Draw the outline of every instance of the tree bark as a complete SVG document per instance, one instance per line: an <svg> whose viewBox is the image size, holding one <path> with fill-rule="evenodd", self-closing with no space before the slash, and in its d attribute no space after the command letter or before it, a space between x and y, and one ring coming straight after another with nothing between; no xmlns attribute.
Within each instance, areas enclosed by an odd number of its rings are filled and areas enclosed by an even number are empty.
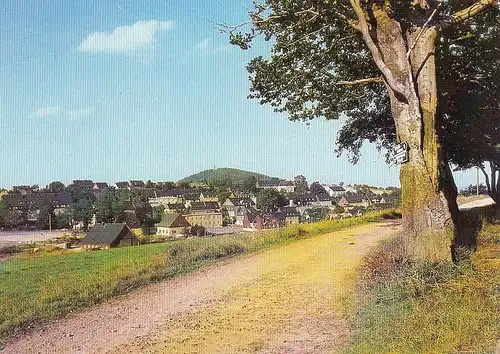
<svg viewBox="0 0 500 354"><path fill-rule="evenodd" d="M407 142L409 146L409 162L401 164L400 177L402 192L403 226L407 253L412 257L428 259L451 259L451 235L445 231L453 225L458 215L458 207L456 202L457 190L448 164L443 160L438 138L436 116L437 94L434 49L437 33L434 28L423 28L418 41L414 42L422 28L412 28L403 33L399 23L388 16L384 11L375 9L371 14L372 35L387 67L391 70L394 77L406 87L407 94L403 97L386 85L390 97L392 113L394 118L398 140ZM407 58L408 48L412 48L409 58Z"/></svg>

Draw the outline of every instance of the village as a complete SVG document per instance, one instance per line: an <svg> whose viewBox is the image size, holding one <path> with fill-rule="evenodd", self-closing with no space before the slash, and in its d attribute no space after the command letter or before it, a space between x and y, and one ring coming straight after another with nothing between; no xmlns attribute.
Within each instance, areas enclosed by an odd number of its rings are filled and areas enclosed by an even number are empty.
<svg viewBox="0 0 500 354"><path fill-rule="evenodd" d="M5 216L0 226L3 230L26 231L61 230L63 236L67 236L84 249L105 249L113 247L130 246L146 242L156 242L188 237L210 236L262 230L330 219L340 219L363 215L367 211L394 207L400 204L400 190L394 187L386 189L357 185L308 183L304 176L300 175L291 180L272 178L260 180L251 175L242 183L219 181L209 183L157 182L137 180L121 181L111 184L89 180L74 180L66 187L60 182L53 182L44 188L36 186L14 186L9 190L3 190L0 194ZM63 243L64 247L72 247L70 243Z"/></svg>

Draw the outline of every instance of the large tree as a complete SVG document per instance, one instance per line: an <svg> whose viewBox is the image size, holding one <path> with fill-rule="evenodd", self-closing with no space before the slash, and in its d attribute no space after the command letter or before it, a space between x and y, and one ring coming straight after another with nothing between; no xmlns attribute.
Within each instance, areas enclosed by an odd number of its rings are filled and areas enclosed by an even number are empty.
<svg viewBox="0 0 500 354"><path fill-rule="evenodd" d="M54 212L54 208L50 202L41 203L38 207L38 210L36 224L38 229L43 230L49 229L56 228L57 224L56 223L56 216Z"/></svg>
<svg viewBox="0 0 500 354"><path fill-rule="evenodd" d="M308 183L306 177L302 175L298 175L294 177L294 181L295 191L298 195L306 193L308 190Z"/></svg>
<svg viewBox="0 0 500 354"><path fill-rule="evenodd" d="M437 42L436 58L437 94L437 116L439 136L445 162L451 162L453 167L460 169L478 167L484 174L488 189L488 193L500 206L500 86L497 81L500 74L500 17L496 8L481 16L472 18L465 22L457 25ZM367 116L360 114L350 116L337 135L337 153L347 151L352 162L357 162L360 156L360 147L364 140L376 143L378 148L387 147L386 159L390 160L392 143L396 139L388 99L387 104L375 106Z"/></svg>
<svg viewBox="0 0 500 354"><path fill-rule="evenodd" d="M281 193L276 190L272 189L261 189L257 196L257 207L265 212L272 212L276 211L279 207L283 206L287 204L285 197Z"/></svg>
<svg viewBox="0 0 500 354"><path fill-rule="evenodd" d="M271 54L268 58L256 57L248 65L251 81L251 97L272 105L279 111L287 111L291 120L309 120L319 117L335 120L345 113L348 119L366 117L364 124L368 126L379 119L392 119L392 123L380 133L395 136L395 142L406 141L409 147L409 161L401 166L400 179L402 190L403 223L407 236L407 249L416 256L429 257L428 251L419 247L420 236L442 231L456 220L458 209L456 202L457 192L449 166L446 162L440 139L441 122L437 113L438 85L436 70L436 54L438 43L456 33L461 24L477 16L483 16L497 5L497 0L436 1L430 0L407 1L351 0L345 2L326 0L267 0L263 3L255 3L255 10L250 13L252 28L249 33L237 33L239 27L227 27L231 34L231 41L245 49L256 35L263 34L267 40L273 39ZM437 239L432 251L435 256L449 256L447 239L443 236ZM381 106L390 108L390 115L382 113Z"/></svg>
<svg viewBox="0 0 500 354"><path fill-rule="evenodd" d="M60 193L64 192L65 188L65 186L62 182L58 181L54 181L47 185L46 189L52 193Z"/></svg>
<svg viewBox="0 0 500 354"><path fill-rule="evenodd" d="M312 185L309 186L309 190L312 194L316 195L324 193L326 193L326 192L325 188L318 182L316 181L310 184Z"/></svg>
<svg viewBox="0 0 500 354"><path fill-rule="evenodd" d="M6 222L5 221L9 213L9 209L8 206L0 199L0 228L5 226Z"/></svg>

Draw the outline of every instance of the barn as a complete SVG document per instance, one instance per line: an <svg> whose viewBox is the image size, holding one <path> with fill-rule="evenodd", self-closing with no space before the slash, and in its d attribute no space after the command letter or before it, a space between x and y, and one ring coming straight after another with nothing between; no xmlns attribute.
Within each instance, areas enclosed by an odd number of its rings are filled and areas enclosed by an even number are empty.
<svg viewBox="0 0 500 354"><path fill-rule="evenodd" d="M81 242L83 249L106 249L118 247L135 246L139 244L139 241L135 235L127 225L126 223L109 223L105 224L97 224L90 229L86 236Z"/></svg>

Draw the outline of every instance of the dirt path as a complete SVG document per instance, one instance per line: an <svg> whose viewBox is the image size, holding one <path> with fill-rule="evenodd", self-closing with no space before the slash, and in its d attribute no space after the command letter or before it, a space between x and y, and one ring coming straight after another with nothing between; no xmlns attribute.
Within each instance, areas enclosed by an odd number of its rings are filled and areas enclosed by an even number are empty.
<svg viewBox="0 0 500 354"><path fill-rule="evenodd" d="M478 207L482 207L491 205L495 204L495 203L492 198L488 197L485 198L476 200L465 203L459 205L460 210L466 210Z"/></svg>
<svg viewBox="0 0 500 354"><path fill-rule="evenodd" d="M151 285L129 294L115 298L107 302L32 331L7 343L2 353L75 352L95 353L108 352L122 353L131 352L200 352L258 352L267 353L324 352L344 343L348 337L347 325L340 316L342 300L353 288L354 270L367 250L380 240L395 233L400 227L394 222L367 225L302 240L260 253L231 259L193 274Z"/></svg>

